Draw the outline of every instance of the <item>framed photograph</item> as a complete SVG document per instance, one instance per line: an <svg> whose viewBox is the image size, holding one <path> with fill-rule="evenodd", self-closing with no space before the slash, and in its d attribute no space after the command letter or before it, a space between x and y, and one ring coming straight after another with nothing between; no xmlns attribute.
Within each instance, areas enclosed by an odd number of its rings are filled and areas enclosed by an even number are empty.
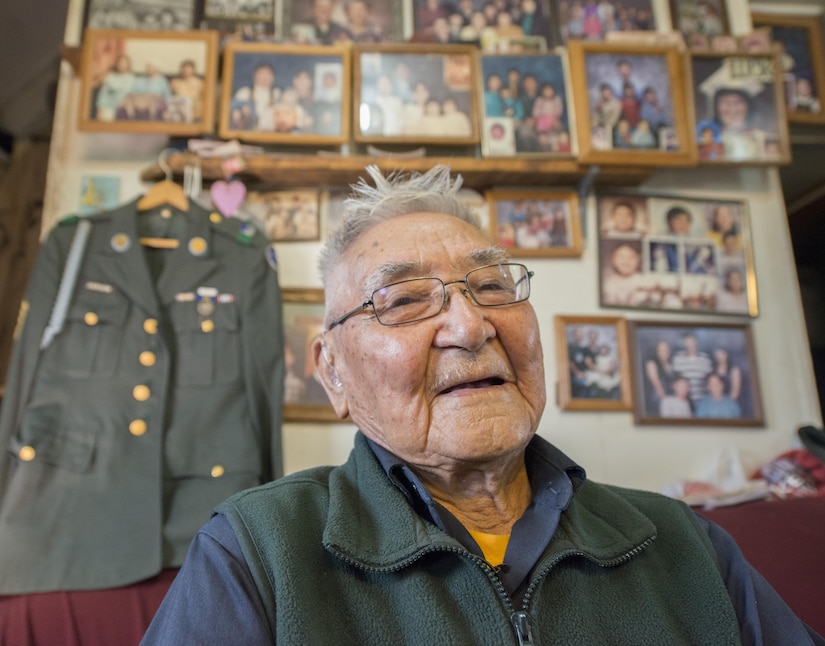
<svg viewBox="0 0 825 646"><path fill-rule="evenodd" d="M717 163L760 165L789 163L790 149L785 110L780 59L778 54L743 54L695 53L691 56L696 120L696 138L700 163Z"/></svg>
<svg viewBox="0 0 825 646"><path fill-rule="evenodd" d="M635 321L630 323L631 360L635 393L634 417L637 424L667 424L759 427L764 425L760 390L750 325L744 324L695 324Z"/></svg>
<svg viewBox="0 0 825 646"><path fill-rule="evenodd" d="M633 407L631 380L630 360L625 319L618 317L584 316L568 316L560 315L555 317L559 407L565 410L629 410Z"/></svg>
<svg viewBox="0 0 825 646"><path fill-rule="evenodd" d="M297 145L333 145L347 142L349 135L350 77L349 50L344 47L321 47L260 43L232 42L224 50L222 94L219 133L225 139L236 138L251 141Z"/></svg>
<svg viewBox="0 0 825 646"><path fill-rule="evenodd" d="M602 307L732 315L757 317L758 307L749 215L746 202L739 201L625 193L604 193L597 196L597 215L599 228L600 302Z"/></svg>
<svg viewBox="0 0 825 646"><path fill-rule="evenodd" d="M196 17L196 0L167 0L161 3L151 0L87 0L84 7L84 27L90 29L103 29L166 31L187 31L194 28Z"/></svg>
<svg viewBox="0 0 825 646"><path fill-rule="evenodd" d="M726 0L670 0L670 11L673 28L683 34L689 44L692 34L700 34L709 39L715 36L730 33L726 4Z"/></svg>
<svg viewBox="0 0 825 646"><path fill-rule="evenodd" d="M154 133L183 136L211 133L213 129L215 85L217 58L217 33L208 31L160 32L109 30L87 30L84 37L79 130Z"/></svg>
<svg viewBox="0 0 825 646"><path fill-rule="evenodd" d="M825 123L825 112L822 108L821 96L825 89L825 52L822 45L823 33L820 16L788 16L760 13L751 13L754 28L767 28L773 41L782 46L781 63L784 91L783 95L787 117L790 122L809 123Z"/></svg>
<svg viewBox="0 0 825 646"><path fill-rule="evenodd" d="M685 60L675 46L653 45L638 46L626 43L571 41L568 45L580 151L579 160L585 163L613 163L664 166L696 165L696 148L692 133L689 92L685 77Z"/></svg>
<svg viewBox="0 0 825 646"><path fill-rule="evenodd" d="M214 19L264 21L274 21L275 0L257 0L253 2L240 3L236 0L203 0L203 17L209 19Z"/></svg>
<svg viewBox="0 0 825 646"><path fill-rule="evenodd" d="M323 330L324 303L322 289L300 289L282 288L284 335L285 385L283 416L285 422L341 422L336 415L323 387L314 377L314 368L310 347L315 338Z"/></svg>
<svg viewBox="0 0 825 646"><path fill-rule="evenodd" d="M466 45L432 46L408 45L363 46L354 48L354 92L353 111L357 116L354 126L354 140L365 143L412 143L416 145L469 145L478 143L477 48Z"/></svg>
<svg viewBox="0 0 825 646"><path fill-rule="evenodd" d="M316 241L321 239L320 210L321 197L318 189L309 189L248 191L245 200L244 208L258 223L269 241L280 242Z"/></svg>
<svg viewBox="0 0 825 646"><path fill-rule="evenodd" d="M482 119L482 150L485 157L538 156L573 156L575 151L565 59L561 54L504 55L482 54L480 58L481 82L483 88Z"/></svg>
<svg viewBox="0 0 825 646"><path fill-rule="evenodd" d="M656 18L653 0L553 0L555 12L555 23L558 27L558 35L561 42L565 43L574 40L602 41L612 32L643 31L656 31Z"/></svg>
<svg viewBox="0 0 825 646"><path fill-rule="evenodd" d="M549 19L549 5L546 0L528 0L524 2L504 3L482 2L478 0L459 0L455 2L444 0L413 0L413 33L410 40L414 42L438 44L459 43L475 44L485 51L502 53L516 50L517 44L540 39L546 49L546 40L552 23Z"/></svg>
<svg viewBox="0 0 825 646"><path fill-rule="evenodd" d="M349 0L345 2L338 0L282 0L282 36L295 44L322 45L338 44L343 42L368 43L400 42L404 40L404 32L402 0Z"/></svg>
<svg viewBox="0 0 825 646"><path fill-rule="evenodd" d="M512 257L581 257L583 247L578 195L574 192L548 191L513 191L493 190L486 193L490 209L490 228L498 245L507 249Z"/></svg>

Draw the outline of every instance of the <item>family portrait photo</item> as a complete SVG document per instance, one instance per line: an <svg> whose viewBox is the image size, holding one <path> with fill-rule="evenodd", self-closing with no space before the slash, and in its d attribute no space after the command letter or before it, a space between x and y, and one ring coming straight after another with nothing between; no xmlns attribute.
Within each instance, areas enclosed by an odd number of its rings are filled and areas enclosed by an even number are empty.
<svg viewBox="0 0 825 646"><path fill-rule="evenodd" d="M408 47L384 45L379 50L362 45L354 52L355 86L355 140L363 142L406 141L418 144L460 143L469 144L478 142L479 136L476 116L478 107L474 81L477 73L475 52L471 46L459 45L436 47L410 53Z"/></svg>
<svg viewBox="0 0 825 646"><path fill-rule="evenodd" d="M759 314L754 270L749 217L746 203L738 201L712 200L667 196L604 193L597 198L601 292L600 303L607 307L722 314L747 317Z"/></svg>
<svg viewBox="0 0 825 646"><path fill-rule="evenodd" d="M305 45L329 45L343 43L374 43L393 42L402 40L403 22L403 14L400 0L282 0L282 28L283 36L293 43Z"/></svg>
<svg viewBox="0 0 825 646"><path fill-rule="evenodd" d="M195 0L166 0L161 3L151 0L88 0L85 4L85 26L90 29L111 29L165 31L186 31L194 28L195 16Z"/></svg>
<svg viewBox="0 0 825 646"><path fill-rule="evenodd" d="M318 189L299 189L297 190L278 190L264 191L252 190L247 193L244 204L244 209L255 221L270 241L277 242L311 241L320 239L320 207L321 199Z"/></svg>
<svg viewBox="0 0 825 646"><path fill-rule="evenodd" d="M700 161L711 163L733 162L737 163L770 164L784 163L791 159L784 105L783 87L779 55L729 55L714 53L695 53L691 58L693 75L696 124L696 139Z"/></svg>
<svg viewBox="0 0 825 646"><path fill-rule="evenodd" d="M481 54L480 61L483 84L484 133L483 152L487 156L548 155L570 156L574 151L564 59L559 54L507 55ZM495 124L501 124L501 135L496 137Z"/></svg>
<svg viewBox="0 0 825 646"><path fill-rule="evenodd" d="M822 46L823 30L819 16L787 16L768 14L752 13L752 20L755 27L767 29L772 41L779 44L783 48L780 56L784 86L784 98L787 116L789 121L818 123L825 121L825 112L822 105L821 95L825 88L825 51Z"/></svg>
<svg viewBox="0 0 825 646"><path fill-rule="evenodd" d="M656 29L656 18L652 0L555 0L556 16L561 42L577 39L596 41L603 41L610 32L632 31L652 31Z"/></svg>
<svg viewBox="0 0 825 646"><path fill-rule="evenodd" d="M349 52L342 48L299 46L258 43L231 43L225 49L220 134L226 138L238 137L252 141L297 144L339 143L347 139L349 123Z"/></svg>
<svg viewBox="0 0 825 646"><path fill-rule="evenodd" d="M690 35L698 34L710 39L718 35L729 34L729 29L726 4L726 0L670 0L671 17L674 29L680 31L690 43Z"/></svg>
<svg viewBox="0 0 825 646"><path fill-rule="evenodd" d="M173 36L134 31L104 30L87 30L84 42L81 109L79 126L81 130L95 130L181 134L197 134L211 131L217 50L216 34L209 32L184 32Z"/></svg>
<svg viewBox="0 0 825 646"><path fill-rule="evenodd" d="M629 410L632 405L631 385L626 322L621 317L564 316L555 316L557 365L559 380L559 405L564 410Z"/></svg>
<svg viewBox="0 0 825 646"><path fill-rule="evenodd" d="M744 325L696 325L638 321L630 323L631 350L636 393L634 411L637 424L671 424L760 426L764 423L750 326Z"/></svg>
<svg viewBox="0 0 825 646"><path fill-rule="evenodd" d="M497 244L506 248L513 257L580 257L583 248L578 196L575 192L521 191L492 190L486 193L490 208L491 227L494 232Z"/></svg>

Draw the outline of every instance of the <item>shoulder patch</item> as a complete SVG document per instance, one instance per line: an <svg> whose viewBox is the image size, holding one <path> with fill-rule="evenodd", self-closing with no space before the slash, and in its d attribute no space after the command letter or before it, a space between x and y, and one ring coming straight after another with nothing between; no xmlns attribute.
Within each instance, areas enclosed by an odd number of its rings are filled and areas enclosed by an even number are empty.
<svg viewBox="0 0 825 646"><path fill-rule="evenodd" d="M273 270L278 271L278 264L276 252L274 243L271 243L265 247L265 257L267 262Z"/></svg>

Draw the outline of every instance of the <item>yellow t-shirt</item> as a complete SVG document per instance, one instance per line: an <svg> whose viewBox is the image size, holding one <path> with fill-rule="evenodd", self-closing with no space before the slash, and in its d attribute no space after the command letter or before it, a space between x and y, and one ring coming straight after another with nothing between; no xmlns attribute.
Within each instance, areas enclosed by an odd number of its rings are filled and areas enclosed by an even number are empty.
<svg viewBox="0 0 825 646"><path fill-rule="evenodd" d="M504 562L504 558L509 540L510 534L503 535L486 533L474 531L468 531L481 549L487 562L494 566L499 566Z"/></svg>

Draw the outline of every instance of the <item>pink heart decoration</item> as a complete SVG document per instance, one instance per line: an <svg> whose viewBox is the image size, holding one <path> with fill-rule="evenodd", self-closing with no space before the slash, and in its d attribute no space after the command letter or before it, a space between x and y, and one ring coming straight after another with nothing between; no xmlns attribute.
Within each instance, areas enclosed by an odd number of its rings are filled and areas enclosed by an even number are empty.
<svg viewBox="0 0 825 646"><path fill-rule="evenodd" d="M237 180L229 181L220 180L213 183L210 189L210 193L213 204L225 217L232 217L244 200L246 195L247 190L245 186L242 182Z"/></svg>

